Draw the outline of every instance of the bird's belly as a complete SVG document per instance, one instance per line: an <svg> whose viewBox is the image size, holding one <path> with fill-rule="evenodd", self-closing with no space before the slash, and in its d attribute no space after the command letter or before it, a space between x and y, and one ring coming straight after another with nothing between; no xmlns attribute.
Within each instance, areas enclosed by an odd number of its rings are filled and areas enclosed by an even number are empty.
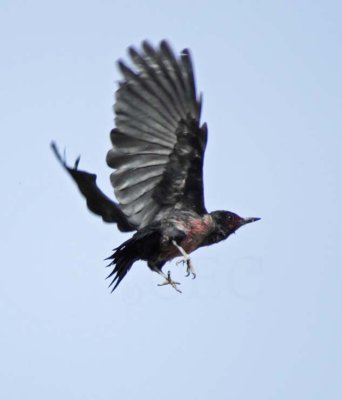
<svg viewBox="0 0 342 400"><path fill-rule="evenodd" d="M194 235L193 233L189 233L183 240L180 245L187 253L190 253L197 249L200 245L205 237L205 235ZM179 254L178 250L176 249L178 254Z"/></svg>
<svg viewBox="0 0 342 400"><path fill-rule="evenodd" d="M188 254L194 251L201 245L203 241L212 230L212 218L208 215L201 218L191 218L183 225L178 227L187 234L179 244ZM180 251L170 241L165 247L162 251L160 255L163 260L170 260L181 255Z"/></svg>

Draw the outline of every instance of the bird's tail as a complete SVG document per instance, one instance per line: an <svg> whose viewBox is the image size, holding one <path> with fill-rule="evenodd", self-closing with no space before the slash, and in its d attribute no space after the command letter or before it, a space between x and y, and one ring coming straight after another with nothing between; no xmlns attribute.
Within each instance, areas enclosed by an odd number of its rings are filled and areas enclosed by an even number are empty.
<svg viewBox="0 0 342 400"><path fill-rule="evenodd" d="M148 260L149 256L154 252L159 243L160 235L158 231L146 228L141 231L137 232L134 236L126 241L116 248L114 249L114 253L106 260L112 260L107 267L114 266L113 270L106 278L113 278L109 286L109 287L113 286L112 291L113 292L130 269L135 261L140 260Z"/></svg>

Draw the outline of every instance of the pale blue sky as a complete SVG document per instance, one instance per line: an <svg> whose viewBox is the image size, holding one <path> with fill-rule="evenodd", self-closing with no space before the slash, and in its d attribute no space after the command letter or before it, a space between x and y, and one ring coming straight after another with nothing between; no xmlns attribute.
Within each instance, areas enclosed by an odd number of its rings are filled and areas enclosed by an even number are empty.
<svg viewBox="0 0 342 400"><path fill-rule="evenodd" d="M341 399L342 321L341 135L342 7L339 1L169 1L4 1L0 2L0 74L1 194L0 367L0 399L71 399L75 400L140 399L236 400ZM71 180L58 165L49 148L51 138L66 147L70 162L82 154L80 167L98 174L98 182L108 195L112 195L105 158L109 145L109 131L113 127L112 102L118 76L114 61L126 55L126 47L148 38L154 43L166 37L177 51L189 46L193 54L198 88L204 93L203 120L209 124L209 141L205 163L205 188L207 209L227 209L245 216L261 216L262 221L246 227L221 244L202 249L193 254L197 280L185 279L184 269L172 263L166 267L182 282L182 296L168 287L157 287L161 279L142 263L137 263L113 295L107 289L104 258L127 237L89 213Z"/></svg>

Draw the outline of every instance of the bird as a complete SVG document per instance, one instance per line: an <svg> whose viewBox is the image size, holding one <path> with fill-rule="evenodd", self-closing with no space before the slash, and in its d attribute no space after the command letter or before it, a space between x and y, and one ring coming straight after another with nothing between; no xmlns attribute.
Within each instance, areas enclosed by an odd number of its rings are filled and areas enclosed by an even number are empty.
<svg viewBox="0 0 342 400"><path fill-rule="evenodd" d="M207 124L201 122L202 94L197 95L192 59L189 49L185 49L178 54L174 52L168 41L163 40L156 46L145 40L138 49L132 46L128 48L130 64L119 58L117 64L122 78L115 93L115 126L110 133L111 147L106 156L107 165L113 169L110 179L117 201L113 201L101 191L96 182L97 175L79 169L80 156L76 160L74 166L68 166L65 155L62 156L55 142L51 142L51 147L58 160L71 177L86 200L88 209L102 218L104 222L116 224L121 232L135 232L132 236L113 250L113 254L107 258L111 271L107 278L111 279L109 286L113 292L137 260L146 261L149 268L164 277L159 286L169 285L179 292L180 283L172 279L170 271L164 273L162 269L167 262L179 257L186 268L186 276L197 277L190 255L196 249L223 241L243 226L261 219L256 217L243 218L233 212L222 210L208 212L205 206L203 180L203 166L208 134Z"/></svg>

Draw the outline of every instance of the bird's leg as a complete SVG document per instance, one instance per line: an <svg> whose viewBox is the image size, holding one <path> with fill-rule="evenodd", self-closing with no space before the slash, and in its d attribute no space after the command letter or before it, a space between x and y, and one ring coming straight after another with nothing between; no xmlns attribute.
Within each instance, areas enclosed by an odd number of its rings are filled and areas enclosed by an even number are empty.
<svg viewBox="0 0 342 400"><path fill-rule="evenodd" d="M177 292L182 293L177 287L180 283L172 280L171 277L170 271L168 271L167 275L162 272L162 271L159 270L155 272L157 272L162 275L165 279L165 281L160 284L158 284L158 286L171 285Z"/></svg>
<svg viewBox="0 0 342 400"><path fill-rule="evenodd" d="M172 242L172 243L178 250L182 255L183 257L184 258L176 264L180 263L179 262L186 263L187 267L186 269L187 275L186 274L187 278L190 274L191 273L194 280L196 278L196 274L190 257L183 248L179 245L177 243L174 239Z"/></svg>
<svg viewBox="0 0 342 400"><path fill-rule="evenodd" d="M171 285L177 292L182 293L177 287L177 285L180 285L180 283L172 280L171 277L170 271L169 270L167 275L162 272L160 268L152 263L148 263L148 265L151 269L153 271L163 276L165 280L165 281L160 284L158 284L158 286Z"/></svg>

